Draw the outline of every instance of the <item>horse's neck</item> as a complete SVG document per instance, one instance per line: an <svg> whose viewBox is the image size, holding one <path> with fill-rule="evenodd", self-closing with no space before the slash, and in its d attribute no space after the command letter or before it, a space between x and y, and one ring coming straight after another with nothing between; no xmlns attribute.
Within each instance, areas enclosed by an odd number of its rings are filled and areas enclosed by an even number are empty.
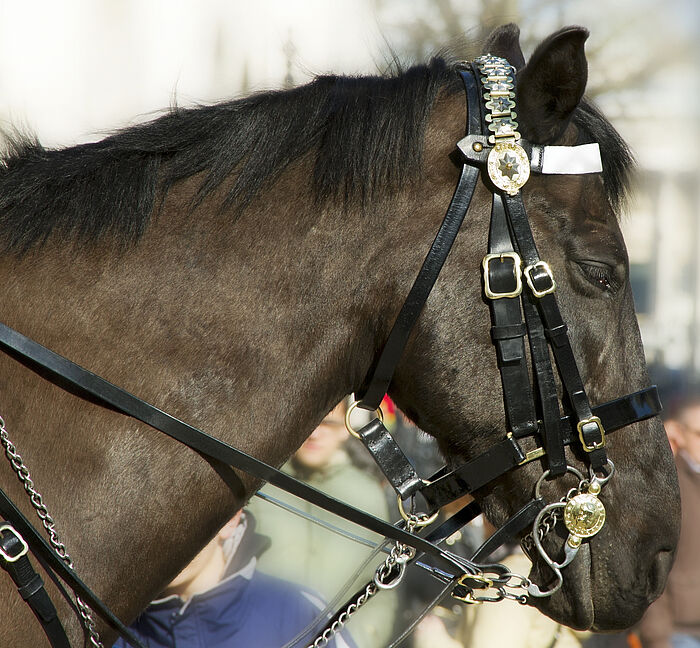
<svg viewBox="0 0 700 648"><path fill-rule="evenodd" d="M367 335L383 314L373 314L370 327L360 324L371 308L363 288L362 267L337 237L344 233L297 215L273 197L250 208L226 231L207 232L207 219L196 212L187 216L193 226L178 228L179 214L168 201L159 220L134 248L118 256L106 248L76 252L53 243L6 270L3 319L11 326L165 410L270 463L280 464L301 442L319 420L343 395L368 363L375 344ZM42 491L81 576L127 617L143 607L242 502L235 502L210 467L193 452L130 419L73 397L4 355L0 357L4 380L0 390L0 412L6 419L11 437L25 457L38 489ZM11 494L29 516L33 514L21 489L14 487ZM109 559L123 554L125 546L139 546L138 554L123 561ZM15 484L8 465L1 465L2 483Z"/></svg>
<svg viewBox="0 0 700 648"><path fill-rule="evenodd" d="M107 242L77 250L53 241L21 261L0 266L4 322L176 416L268 462L280 464L342 396L359 384L409 289L451 194L451 179L432 194L441 176L427 188L411 188L411 195L396 196L364 216L342 207L318 207L303 189L311 172L301 161L233 221L231 215L219 211L215 194L195 210L190 210L193 182L185 182L171 190L159 215L139 242L119 255ZM0 353L0 412L47 502L80 574L126 621L143 608L243 502L236 502L206 462L193 452L147 427L67 393ZM8 465L1 464L0 477L28 515L34 515ZM443 150L438 162L426 156L431 176L455 174L444 162Z"/></svg>

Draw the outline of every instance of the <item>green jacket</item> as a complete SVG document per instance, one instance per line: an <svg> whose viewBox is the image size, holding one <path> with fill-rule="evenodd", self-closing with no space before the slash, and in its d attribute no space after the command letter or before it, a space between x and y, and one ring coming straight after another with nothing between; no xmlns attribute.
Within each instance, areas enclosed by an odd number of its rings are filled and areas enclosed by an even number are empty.
<svg viewBox="0 0 700 648"><path fill-rule="evenodd" d="M345 538L261 499L254 497L248 505L258 521L258 531L272 539L272 547L261 556L258 565L260 570L272 575L297 582L318 592L330 603L340 594L337 608L351 595L371 579L377 566L383 562L384 554L377 554L366 567L359 578L348 586L347 581L371 554L372 549ZM322 491L385 520L389 519L387 501L382 487L376 480L353 465L344 452L327 469L303 475L290 460L282 469ZM390 643L398 601L396 591L381 591L351 618L347 628L359 648L384 648ZM261 490L266 494L283 501L320 519L377 543L381 538L268 484Z"/></svg>

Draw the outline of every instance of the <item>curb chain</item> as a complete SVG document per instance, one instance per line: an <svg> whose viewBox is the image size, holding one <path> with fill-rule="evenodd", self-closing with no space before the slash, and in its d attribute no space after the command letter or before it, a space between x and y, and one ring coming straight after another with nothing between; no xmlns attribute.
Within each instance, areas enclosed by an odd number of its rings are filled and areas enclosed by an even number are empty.
<svg viewBox="0 0 700 648"><path fill-rule="evenodd" d="M74 569L73 562L64 545L59 539L55 526L55 522L43 501L42 495L36 490L28 469L8 436L4 419L0 415L0 442L4 448L7 457L29 497L31 502L49 537L49 543L56 553L70 569ZM76 603L84 626L88 634L91 645L95 648L104 648L97 630L92 611L88 605L78 596L76 596Z"/></svg>

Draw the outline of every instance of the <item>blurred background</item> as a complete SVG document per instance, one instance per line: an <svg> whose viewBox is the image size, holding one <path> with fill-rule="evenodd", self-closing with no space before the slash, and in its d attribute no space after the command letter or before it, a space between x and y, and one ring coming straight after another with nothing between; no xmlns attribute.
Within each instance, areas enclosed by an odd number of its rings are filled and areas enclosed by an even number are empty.
<svg viewBox="0 0 700 648"><path fill-rule="evenodd" d="M694 382L700 373L700 265L697 252L700 236L696 208L700 196L698 130L700 4L694 0L497 0L202 0L30 0L23 2L0 0L0 124L35 132L44 145L54 147L97 139L115 128L149 118L173 104L186 105L235 97L258 89L294 86L324 72L369 73L384 69L394 58L406 63L424 59L447 48L461 55L474 55L482 38L496 25L515 20L521 27L526 56L549 32L568 24L582 24L592 31L587 46L590 65L589 95L600 105L633 148L639 163L638 189L625 220L636 302L647 354L655 378L665 389Z"/></svg>

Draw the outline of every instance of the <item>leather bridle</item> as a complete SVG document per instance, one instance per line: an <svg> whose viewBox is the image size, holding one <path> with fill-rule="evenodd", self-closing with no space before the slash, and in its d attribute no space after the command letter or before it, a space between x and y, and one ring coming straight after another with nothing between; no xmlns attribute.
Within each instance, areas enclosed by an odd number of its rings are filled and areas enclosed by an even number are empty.
<svg viewBox="0 0 700 648"><path fill-rule="evenodd" d="M550 596L562 583L561 570L572 561L581 542L595 533L605 519L598 495L615 470L606 453L606 435L624 426L658 415L661 409L655 386L598 406L590 406L557 302L554 274L538 253L519 190L531 172L547 172L548 147L531 144L520 139L515 120L515 71L504 59L488 56L457 66L467 95L467 135L457 144L462 156L460 178L443 221L379 357L365 379L352 409L378 410L411 333L454 242L481 174L493 195L488 252L483 261L484 292L492 315L491 335L497 352L508 430L503 439L482 454L451 470L446 466L428 479L421 479L378 416L359 430L347 429L362 440L396 492L404 524L395 526L335 499L160 410L0 323L0 349L60 386L154 427L203 455L239 498L244 489L232 466L393 541L403 562L387 563L378 585L395 586L406 563L414 561L444 583L453 596L467 602L512 598L525 603L526 595L507 595L514 576L503 565L481 564L497 547L531 527L533 544L556 575L555 587L544 591L524 577L517 585L531 596ZM39 533L0 488L0 565L8 571L43 627L54 648L70 647L55 609L28 557L31 552L57 584L59 579L133 646L142 646L78 576L59 551ZM474 501L428 534L417 534L441 507L538 458L545 464L533 498L504 524L468 561L442 548L440 543L480 513ZM552 560L541 545L543 517L562 514L569 533L563 563ZM580 484L563 500L548 505L538 492L543 480L574 472ZM589 476L566 464L565 447L578 445L588 458ZM554 356L570 413L562 415L549 350ZM520 444L526 438L536 439L536 450L524 451ZM425 513L414 512L415 500L420 494L427 508ZM528 342L534 382L531 386L525 337ZM342 611L327 624L337 630ZM496 588L498 596L487 596L485 590ZM8 458L10 441L2 437ZM403 505L410 500L408 513Z"/></svg>

